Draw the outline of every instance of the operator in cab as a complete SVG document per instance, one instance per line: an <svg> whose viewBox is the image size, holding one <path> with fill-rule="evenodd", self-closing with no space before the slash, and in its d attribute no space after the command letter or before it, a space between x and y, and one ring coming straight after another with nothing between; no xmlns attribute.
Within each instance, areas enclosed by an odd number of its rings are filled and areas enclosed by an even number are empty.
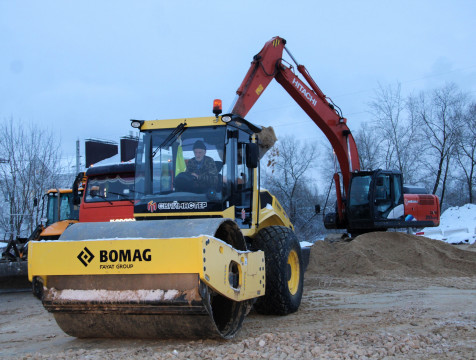
<svg viewBox="0 0 476 360"><path fill-rule="evenodd" d="M204 193L211 189L215 189L217 184L218 176L218 172L214 160L210 157L206 155L206 146L204 142L198 139L193 146L194 158L188 160L185 172L178 175L175 182L177 191L186 191L198 193Z"/></svg>

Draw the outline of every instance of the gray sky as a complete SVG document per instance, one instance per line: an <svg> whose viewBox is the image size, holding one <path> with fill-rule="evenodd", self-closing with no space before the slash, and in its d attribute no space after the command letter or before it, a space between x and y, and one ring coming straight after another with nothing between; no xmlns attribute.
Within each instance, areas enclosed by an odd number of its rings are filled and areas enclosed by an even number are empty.
<svg viewBox="0 0 476 360"><path fill-rule="evenodd" d="M132 130L129 119L163 119L212 115L212 100L221 97L225 113L235 99L235 92L249 67L252 58L270 38L278 35L286 39L288 48L299 62L305 65L322 90L341 108L351 129L357 130L361 122L368 119L368 105L379 83L386 85L401 83L404 95L442 86L451 81L476 98L476 0L395 1L214 1L18 1L0 0L0 121L11 119L41 124L61 136L65 156L74 156L75 141L93 137L117 141ZM278 136L290 133L303 140L321 138L320 131L279 85L273 81L246 118L254 123L274 127Z"/></svg>

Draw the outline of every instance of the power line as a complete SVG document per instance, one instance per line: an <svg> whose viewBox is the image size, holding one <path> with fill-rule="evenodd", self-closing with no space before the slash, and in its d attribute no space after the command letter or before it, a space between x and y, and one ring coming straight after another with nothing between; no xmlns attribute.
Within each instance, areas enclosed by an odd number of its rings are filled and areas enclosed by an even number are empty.
<svg viewBox="0 0 476 360"><path fill-rule="evenodd" d="M446 72L435 74L425 76L418 78L405 81L401 82L402 85L418 81L427 79L446 75L457 72L464 71L471 69L476 69L476 65L474 66L467 67L465 68L457 69ZM359 94L370 92L374 90L375 89L369 89L365 90L360 90L350 93L343 94L337 95L333 95L334 98L349 96Z"/></svg>
<svg viewBox="0 0 476 360"><path fill-rule="evenodd" d="M427 79L446 75L457 72L464 71L472 69L476 69L476 65L468 67L457 69L441 73L430 75L424 76L422 77L401 82L401 84L406 84L418 81ZM353 92L334 95L331 97L334 98L345 97L355 95L371 92L375 90L375 88L370 89L366 89L358 90ZM296 105L294 104L290 104L288 105L283 105L255 111L256 113L260 113L272 110L277 110L287 108L289 108ZM347 114L345 116L361 114L366 112L365 111L353 113ZM468 91L468 93L476 93L476 89L471 91Z"/></svg>

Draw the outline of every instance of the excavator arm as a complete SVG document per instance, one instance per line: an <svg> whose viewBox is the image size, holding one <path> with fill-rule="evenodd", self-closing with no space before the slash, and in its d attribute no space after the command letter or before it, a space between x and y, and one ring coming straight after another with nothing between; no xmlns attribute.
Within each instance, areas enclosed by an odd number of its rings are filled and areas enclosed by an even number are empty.
<svg viewBox="0 0 476 360"><path fill-rule="evenodd" d="M319 88L303 65L298 64L285 46L286 41L279 37L274 37L264 45L263 49L255 56L247 73L237 92L238 97L233 109L232 113L244 118L269 84L274 78L282 86L323 132L330 142L333 148L341 170L344 190L344 198L350 186L351 172L360 170L359 157L355 141L346 123L346 119L341 116L333 105ZM343 222L343 211L344 207L340 187L340 180L336 170L335 176L339 222ZM305 83L295 74L293 66L282 59L284 49L296 64L298 70L309 85Z"/></svg>

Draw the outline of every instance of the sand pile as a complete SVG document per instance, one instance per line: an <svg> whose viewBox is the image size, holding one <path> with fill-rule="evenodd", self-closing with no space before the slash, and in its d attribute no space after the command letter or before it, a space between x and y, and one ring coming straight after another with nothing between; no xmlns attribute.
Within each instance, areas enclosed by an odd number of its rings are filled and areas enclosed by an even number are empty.
<svg viewBox="0 0 476 360"><path fill-rule="evenodd" d="M435 276L476 276L476 253L458 249L453 246L441 241L395 232L376 232L359 236L350 242L339 242L331 243L324 241L318 241L312 246L307 272L311 274L322 274L345 275L355 274L360 275Z"/></svg>

